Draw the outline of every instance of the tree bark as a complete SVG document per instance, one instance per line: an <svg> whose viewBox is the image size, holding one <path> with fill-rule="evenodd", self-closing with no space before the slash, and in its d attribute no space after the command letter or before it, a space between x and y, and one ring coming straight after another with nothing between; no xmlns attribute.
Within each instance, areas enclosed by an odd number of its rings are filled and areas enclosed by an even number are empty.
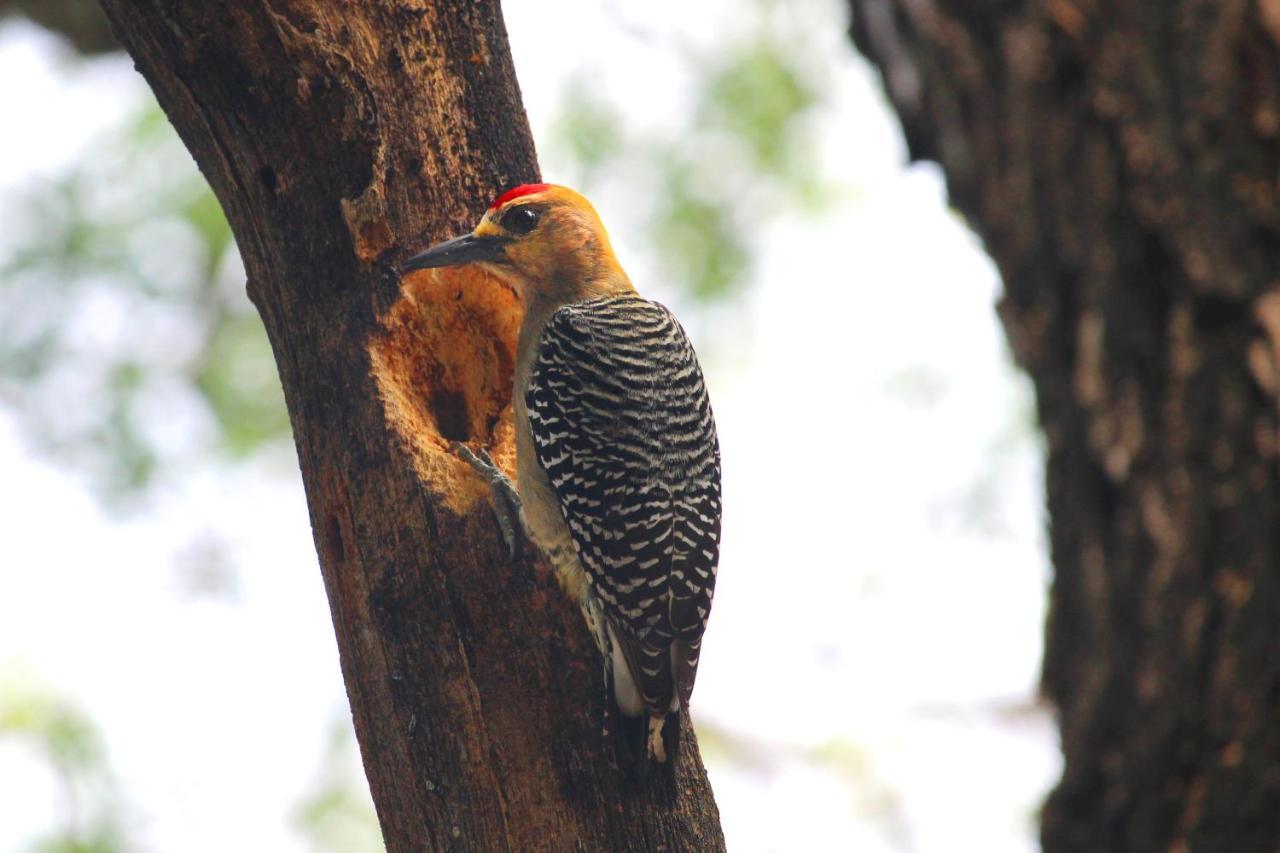
<svg viewBox="0 0 1280 853"><path fill-rule="evenodd" d="M1016 358L1034 380L1048 451L1047 487L1054 578L1042 686L1060 710L1065 773L1043 810L1041 836L1046 851L1271 851L1280 841L1280 560L1277 539L1277 393L1280 388L1280 143L1280 3L1275 0L1052 0L973 3L965 0L851 0L855 44L878 66L915 158L940 161L953 201L984 240L1006 283L999 310Z"/></svg>
<svg viewBox="0 0 1280 853"><path fill-rule="evenodd" d="M497 0L381 0L352 4L317 0L227 0L102 0L116 35L133 57L216 192L235 233L256 303L274 348L287 401L358 739L387 847L399 850L699 850L724 848L716 809L691 731L673 792L658 775L632 783L610 768L602 751L600 666L582 621L540 561L507 559L482 482L448 450L449 440L466 440L511 465L510 395L512 355L520 311L509 291L480 274L454 271L418 274L402 288L395 262L437 239L469 229L498 190L538 175Z"/></svg>

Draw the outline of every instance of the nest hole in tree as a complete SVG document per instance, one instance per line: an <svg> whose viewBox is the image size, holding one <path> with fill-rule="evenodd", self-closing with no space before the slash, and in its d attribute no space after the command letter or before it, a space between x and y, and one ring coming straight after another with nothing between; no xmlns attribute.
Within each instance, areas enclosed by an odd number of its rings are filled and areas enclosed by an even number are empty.
<svg viewBox="0 0 1280 853"><path fill-rule="evenodd" d="M521 305L510 289L486 273L465 267L413 272L402 283L400 298L381 319L381 330L370 343L371 363L388 423L409 451L419 478L457 511L464 512L489 489L452 450L451 443L458 440L489 451L507 474L514 474L514 436L510 403L517 335L522 315Z"/></svg>

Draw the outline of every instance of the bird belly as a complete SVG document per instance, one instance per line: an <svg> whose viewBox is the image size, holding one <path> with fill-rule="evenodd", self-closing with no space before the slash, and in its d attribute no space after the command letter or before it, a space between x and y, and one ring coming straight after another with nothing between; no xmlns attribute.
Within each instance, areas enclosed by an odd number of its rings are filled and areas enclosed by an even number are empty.
<svg viewBox="0 0 1280 853"><path fill-rule="evenodd" d="M561 587L579 606L597 647L613 675L614 697L619 710L624 716L637 717L645 714L643 699L606 617L602 606L579 559L562 509L544 468L537 459L526 409L520 394L514 394L513 399L517 454L517 486L520 497L523 523L531 540L548 557Z"/></svg>
<svg viewBox="0 0 1280 853"><path fill-rule="evenodd" d="M549 559L561 586L572 600L585 607L589 588L587 576L578 559L567 523L545 471L537 460L526 412L523 403L516 395L515 414L517 454L517 487L521 500L523 521L530 538Z"/></svg>

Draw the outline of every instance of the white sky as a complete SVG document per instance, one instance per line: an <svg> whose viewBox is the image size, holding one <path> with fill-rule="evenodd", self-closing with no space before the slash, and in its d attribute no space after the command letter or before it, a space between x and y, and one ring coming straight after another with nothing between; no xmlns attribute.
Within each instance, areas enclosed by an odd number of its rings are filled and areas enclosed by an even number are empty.
<svg viewBox="0 0 1280 853"><path fill-rule="evenodd" d="M749 350L708 362L725 466L725 526L722 569L693 711L741 745L737 757L707 756L730 850L1025 851L1035 849L1034 811L1060 768L1051 719L1034 703L1047 575L1041 520L1040 453L1029 424L1029 391L1010 367L992 306L1000 288L993 267L947 206L937 169L905 166L903 146L868 68L850 53L835 3L811 2L814 60L829 63L832 79L814 125L830 174L860 193L826 219L787 221L770 229L747 312ZM0 562L0 692L20 676L75 700L100 724L132 818L127 830L148 850L306 850L290 821L299 800L311 790L332 725L346 714L333 638L297 475L274 459L182 480L153 512L127 522L105 516L74 478L31 456L0 411L0 511L6 543ZM660 127L679 106L682 72L662 59L665 38L705 47L732 39L737 19L726 2L588 6L561 2L508 2L508 26L535 138L545 138L565 80L584 69L637 121ZM0 194L67 163L144 94L125 58L66 68L55 45L27 26L0 29L0 79L24 82L0 87ZM23 745L0 740L0 850L15 850L60 814L55 782ZM233 601L192 598L176 581L175 560L210 528L230 538L239 589ZM614 229L624 261L644 291L643 253ZM624 193L596 198L606 222L626 220ZM579 28L573 51L560 47L569 18Z"/></svg>

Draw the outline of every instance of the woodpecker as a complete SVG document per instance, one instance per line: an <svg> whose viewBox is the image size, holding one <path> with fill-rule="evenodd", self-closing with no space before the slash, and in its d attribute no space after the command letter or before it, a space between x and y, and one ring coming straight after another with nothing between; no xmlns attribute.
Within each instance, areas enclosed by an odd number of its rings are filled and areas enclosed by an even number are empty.
<svg viewBox="0 0 1280 853"><path fill-rule="evenodd" d="M541 183L518 186L496 197L472 232L437 245L407 260L404 271L468 264L478 264L512 288L525 306L514 370L513 395L517 458L516 491L482 450L480 458L462 446L457 449L507 497L494 499L501 520L503 501L509 499L531 541L547 555L567 593L579 604L603 658L606 684L606 730L610 701L644 738L646 758L663 763L678 750L678 710L691 696L716 578L721 524L721 471L716 427L698 359L681 325L667 308L638 294L615 256L598 213L584 197L567 187Z"/></svg>

